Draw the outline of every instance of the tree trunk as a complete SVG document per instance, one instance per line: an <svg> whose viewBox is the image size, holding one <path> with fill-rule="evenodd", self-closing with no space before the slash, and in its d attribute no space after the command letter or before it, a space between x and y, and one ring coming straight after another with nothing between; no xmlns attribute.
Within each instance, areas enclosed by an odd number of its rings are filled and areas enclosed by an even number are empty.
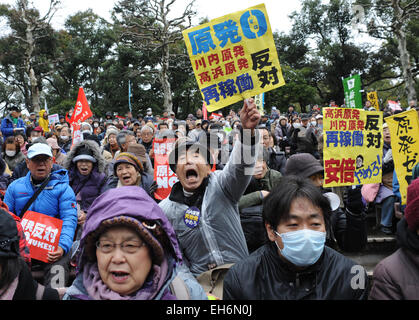
<svg viewBox="0 0 419 320"><path fill-rule="evenodd" d="M31 94L31 101L32 107L34 112L39 113L40 109L40 95L38 85L38 81L35 75L35 73L32 67L31 66L29 73L30 82Z"/></svg>
<svg viewBox="0 0 419 320"><path fill-rule="evenodd" d="M402 13L399 6L399 0L392 0L392 6L394 10L394 15L395 21L393 25L395 34L398 44L398 48L402 70L403 78L405 82L405 88L407 96L408 101L412 100L416 100L415 84L412 73L412 68L410 60L410 55L407 49L407 45L406 36L404 31Z"/></svg>
<svg viewBox="0 0 419 320"><path fill-rule="evenodd" d="M36 75L31 62L33 58L33 53L35 49L35 43L33 31L33 27L30 22L26 17L27 3L24 1L22 1L22 20L26 25L25 38L26 36L25 43L26 47L25 54L25 69L30 81L30 87L31 105L27 106L29 111L40 112L40 96L38 82Z"/></svg>
<svg viewBox="0 0 419 320"><path fill-rule="evenodd" d="M164 102L163 106L165 111L171 112L172 110L173 105L172 100L172 93L168 75L169 65L169 61L170 57L169 52L169 47L167 44L163 46L163 54L161 63L162 65L159 75L160 81L163 89L164 97Z"/></svg>

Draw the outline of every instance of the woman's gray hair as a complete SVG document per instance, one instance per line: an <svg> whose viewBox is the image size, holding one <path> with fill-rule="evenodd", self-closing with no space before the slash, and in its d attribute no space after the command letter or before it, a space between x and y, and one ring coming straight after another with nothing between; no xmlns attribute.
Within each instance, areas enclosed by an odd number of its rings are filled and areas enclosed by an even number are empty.
<svg viewBox="0 0 419 320"><path fill-rule="evenodd" d="M123 145L126 141L126 136L129 135L135 136L134 132L129 130L123 130L119 132L116 137L117 143L120 148L122 148L122 143Z"/></svg>

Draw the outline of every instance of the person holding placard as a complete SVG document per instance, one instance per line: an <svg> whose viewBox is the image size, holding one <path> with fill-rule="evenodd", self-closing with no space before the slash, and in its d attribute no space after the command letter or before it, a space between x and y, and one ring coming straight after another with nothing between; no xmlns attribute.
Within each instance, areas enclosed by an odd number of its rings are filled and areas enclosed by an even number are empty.
<svg viewBox="0 0 419 320"><path fill-rule="evenodd" d="M28 266L23 259L19 251L19 236L16 223L12 216L2 209L0 209L0 243L2 244L0 247L0 300L59 300L59 294L58 290L50 288L46 288L34 280Z"/></svg>
<svg viewBox="0 0 419 320"><path fill-rule="evenodd" d="M252 98L245 102L240 112L242 128L239 139L235 144L229 160L223 170L211 171L214 161L211 154L206 145L199 142L189 141L182 141L173 148L169 156L169 163L172 170L177 176L180 181L174 184L170 196L159 203L174 228L184 257L187 262L185 265L204 287L206 291L222 299L222 277L231 265L248 256L248 251L245 237L240 222L238 210L238 203L251 179L258 152L256 146L259 141L257 126L261 116ZM207 280L213 272L220 273L216 284L212 285Z"/></svg>
<svg viewBox="0 0 419 320"><path fill-rule="evenodd" d="M54 276L51 272L52 266L59 265L62 272L61 277L62 282L67 282L69 277L69 268L68 253L72 245L77 223L77 217L76 198L74 193L69 184L69 180L67 170L63 169L52 171L53 166L51 146L43 143L35 143L28 150L26 161L29 172L23 177L16 180L10 184L5 194L4 201L8 206L10 211L20 217L23 217L28 210L37 213L62 220L62 226L58 246L55 250L47 252L46 257L47 263L39 261L33 263L33 267L37 267L44 272L44 285L50 285ZM27 230L32 234L38 231L38 236L44 233L45 226L38 225L39 229L34 227Z"/></svg>

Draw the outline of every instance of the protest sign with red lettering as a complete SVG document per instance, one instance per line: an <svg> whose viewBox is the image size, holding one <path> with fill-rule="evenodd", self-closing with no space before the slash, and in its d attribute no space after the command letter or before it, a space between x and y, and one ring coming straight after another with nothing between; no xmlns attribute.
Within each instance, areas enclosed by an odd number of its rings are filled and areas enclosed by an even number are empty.
<svg viewBox="0 0 419 320"><path fill-rule="evenodd" d="M61 232L63 221L61 220L47 215L32 211L27 211L22 218L21 224L29 247L31 259L39 260L44 262L48 262L47 256L48 252L52 252L57 250Z"/></svg>
<svg viewBox="0 0 419 320"><path fill-rule="evenodd" d="M370 184L382 182L382 176L383 138L383 112L379 111L367 111L355 108L323 108L323 135L324 187L331 187Z"/></svg>
<svg viewBox="0 0 419 320"><path fill-rule="evenodd" d="M219 120L223 117L222 113L215 113L213 112L210 117L211 120L214 119L218 121Z"/></svg>
<svg viewBox="0 0 419 320"><path fill-rule="evenodd" d="M71 148L78 143L82 141L83 141L83 137L80 127L81 129L81 125L77 123L73 123L71 126L72 132L72 143Z"/></svg>
<svg viewBox="0 0 419 320"><path fill-rule="evenodd" d="M157 200L162 200L168 197L171 191L172 187L178 180L176 174L170 169L169 162L169 155L175 144L176 140L173 138L169 138L159 139L155 138L153 141L154 161L154 179L157 183L158 187L154 195Z"/></svg>

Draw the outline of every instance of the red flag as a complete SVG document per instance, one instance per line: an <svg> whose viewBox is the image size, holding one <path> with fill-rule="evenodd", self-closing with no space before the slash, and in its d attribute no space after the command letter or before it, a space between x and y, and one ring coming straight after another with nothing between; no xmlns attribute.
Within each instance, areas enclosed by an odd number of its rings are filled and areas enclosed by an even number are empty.
<svg viewBox="0 0 419 320"><path fill-rule="evenodd" d="M84 91L82 87L79 88L78 96L74 111L70 120L70 124L75 123L82 122L86 119L92 116L92 113L88 104Z"/></svg>
<svg viewBox="0 0 419 320"><path fill-rule="evenodd" d="M207 110L205 102L203 102L202 111L203 115L203 119L206 120L208 120Z"/></svg>

